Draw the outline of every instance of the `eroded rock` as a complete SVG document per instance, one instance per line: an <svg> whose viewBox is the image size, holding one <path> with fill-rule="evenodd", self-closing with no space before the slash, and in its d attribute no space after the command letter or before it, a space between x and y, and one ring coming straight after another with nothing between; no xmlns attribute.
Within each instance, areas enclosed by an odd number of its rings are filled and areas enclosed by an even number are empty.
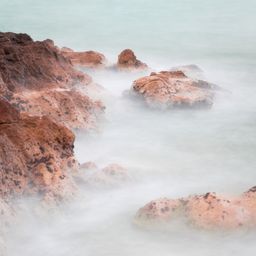
<svg viewBox="0 0 256 256"><path fill-rule="evenodd" d="M135 80L132 86L132 91L141 96L149 106L156 107L164 108L179 107L197 107L206 106L208 107L212 105L215 92L215 86L207 82L200 80L193 79L188 77L181 71L177 70L178 71L164 71L157 73L153 72L148 76Z"/></svg>
<svg viewBox="0 0 256 256"><path fill-rule="evenodd" d="M148 68L148 66L144 63L137 59L137 58L134 53L131 49L125 49L120 53L118 57L117 68L123 70L143 70Z"/></svg>
<svg viewBox="0 0 256 256"><path fill-rule="evenodd" d="M64 47L61 49L61 53L72 62L73 65L76 65L89 68L95 68L104 67L106 63L106 59L104 55L101 53L94 51L90 51L76 52L69 48L65 47Z"/></svg>
<svg viewBox="0 0 256 256"><path fill-rule="evenodd" d="M55 121L61 124L66 126L71 129L96 129L99 121L103 114L105 108L101 102L102 101L95 101L90 98L86 95L77 90L49 90L36 92L22 93L13 95L11 102L14 105L23 113L27 113L34 116L42 116L46 115Z"/></svg>
<svg viewBox="0 0 256 256"><path fill-rule="evenodd" d="M69 60L64 57L54 45L53 41L49 40L41 41L33 41L27 34L5 33L0 33L0 69L1 79L9 91L16 92L24 91L25 89L30 90L38 90L47 88L66 87L79 82L86 83L84 84L91 82L91 78L73 68Z"/></svg>
<svg viewBox="0 0 256 256"><path fill-rule="evenodd" d="M65 125L70 128L75 129L83 128L88 129L95 128L98 120L104 109L103 104L99 101L93 100L79 90L74 89L80 86L85 87L92 83L92 79L87 75L74 69L72 64L49 39L42 42L34 41L26 34L4 33L0 33L0 92L17 110L27 113L31 115L40 116L46 115L55 121Z"/></svg>
<svg viewBox="0 0 256 256"><path fill-rule="evenodd" d="M47 117L31 117L24 115L20 115L10 104L6 109L7 113L12 113L16 111L16 120L8 120L0 124L0 190L0 197L5 198L13 195L36 194L43 197L53 195L56 201L64 198L63 194L67 189L71 195L73 188L73 182L69 174L73 169L77 168L77 163L73 155L74 139L74 134L65 127L54 122ZM4 103L7 107L8 102ZM5 99L0 99L1 102Z"/></svg>
<svg viewBox="0 0 256 256"><path fill-rule="evenodd" d="M181 218L185 224L195 227L211 230L231 230L239 228L249 228L256 227L256 198L255 187L242 195L237 197L230 197L214 194L216 193L206 193L205 195L193 196L173 200L166 198L155 200L141 208L137 213L135 217L135 223L140 224L147 225L167 223L170 223L178 218Z"/></svg>

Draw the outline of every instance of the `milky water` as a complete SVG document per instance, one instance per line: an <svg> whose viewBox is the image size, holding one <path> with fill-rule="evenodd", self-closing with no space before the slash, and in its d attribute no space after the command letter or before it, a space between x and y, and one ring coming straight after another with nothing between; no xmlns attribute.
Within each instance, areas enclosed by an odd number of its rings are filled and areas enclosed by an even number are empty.
<svg viewBox="0 0 256 256"><path fill-rule="evenodd" d="M212 233L192 229L179 224L165 230L142 230L133 225L133 217L137 210L150 200L163 196L172 198L211 191L229 194L239 194L255 185L256 149L256 67L256 37L255 18L256 2L252 0L239 1L219 0L179 0L167 1L137 0L123 1L119 0L69 1L14 1L0 0L0 31L28 32L36 39L52 38L58 45L71 47L78 50L92 49L104 52L108 59L114 62L119 51L128 47L135 50L139 58L149 64L153 69L162 70L178 65L197 64L203 69L205 78L223 87L229 92L218 95L212 109L202 110L182 110L160 111L148 109L142 104L124 96L123 92L130 88L132 81L146 73L119 73L112 71L86 71L109 92L105 95L106 113L105 120L101 123L99 131L86 134L77 134L75 153L80 162L95 161L100 167L112 162L121 164L127 168L132 178L131 182L112 188L104 188L82 187L77 199L70 205L66 205L65 213L36 218L29 210L24 210L24 214L16 227L12 229L7 244L10 256L23 255L64 255L85 256L145 255L248 255L256 252L255 231L245 231L230 233Z"/></svg>

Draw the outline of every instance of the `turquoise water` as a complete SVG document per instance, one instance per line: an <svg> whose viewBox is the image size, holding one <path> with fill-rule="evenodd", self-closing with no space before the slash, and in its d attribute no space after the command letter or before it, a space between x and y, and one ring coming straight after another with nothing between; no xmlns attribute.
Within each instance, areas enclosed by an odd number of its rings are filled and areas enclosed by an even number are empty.
<svg viewBox="0 0 256 256"><path fill-rule="evenodd" d="M79 50L97 50L103 52L111 62L115 62L119 52L126 47L134 49L139 58L149 64L153 69L160 70L183 64L198 64L204 71L207 79L221 86L231 92L218 96L212 109L205 111L179 111L159 112L146 109L121 95L130 88L132 81L143 74L125 74L112 71L88 71L96 81L109 91L106 100L106 119L98 133L78 134L75 146L76 155L80 162L94 161L103 166L111 162L117 162L127 167L135 182L108 190L102 190L83 188L80 197L70 206L66 215L48 216L42 219L26 213L19 222L19 226L13 228L7 243L10 256L22 255L77 256L155 255L164 256L211 255L227 256L256 254L255 231L245 231L234 233L216 233L204 232L177 225L171 230L151 232L138 229L132 223L133 217L138 208L153 199L164 196L175 198L191 194L215 191L219 193L238 194L255 185L256 151L256 47L256 1L202 0L137 0L123 1L119 0L65 1L0 0L0 31L26 32L38 41L51 37L59 46L66 46Z"/></svg>
<svg viewBox="0 0 256 256"><path fill-rule="evenodd" d="M166 0L132 0L128 1L116 0L79 0L72 1L62 0L46 1L28 0L0 0L0 30L4 31L27 32L37 39L53 38L59 45L67 45L76 49L93 49L102 51L106 54L110 53L117 54L121 49L131 48L146 56L170 59L185 59L194 60L211 58L217 62L222 61L255 65L255 45L256 41L255 24L256 1L252 0L174 0L170 1Z"/></svg>

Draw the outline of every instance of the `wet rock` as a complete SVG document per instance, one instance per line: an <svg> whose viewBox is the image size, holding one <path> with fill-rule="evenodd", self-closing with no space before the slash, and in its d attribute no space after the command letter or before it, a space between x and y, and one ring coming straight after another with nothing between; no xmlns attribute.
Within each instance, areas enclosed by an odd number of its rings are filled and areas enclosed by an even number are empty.
<svg viewBox="0 0 256 256"><path fill-rule="evenodd" d="M98 120L104 109L103 104L99 101L92 100L79 89L75 90L78 86L86 87L93 82L89 76L74 69L72 63L62 54L58 48L54 46L54 42L48 39L42 42L34 41L26 34L4 33L0 33L0 93L20 112L36 116L41 116L45 115L51 118L56 122L63 124L72 129L88 129L95 128Z"/></svg>
<svg viewBox="0 0 256 256"><path fill-rule="evenodd" d="M46 115L55 121L61 124L66 126L71 129L96 129L101 118L104 112L104 108L103 104L99 101L95 101L90 98L84 94L77 90L47 90L43 91L28 93L21 93L12 97L11 103L17 107L22 113L28 113L34 116L42 116Z"/></svg>
<svg viewBox="0 0 256 256"><path fill-rule="evenodd" d="M143 98L148 105L154 107L161 108L184 107L208 107L212 105L215 92L215 87L211 84L207 82L190 78L185 75L184 72L178 70L176 71L164 71L157 73L153 72L148 76L135 80L132 87L132 91Z"/></svg>
<svg viewBox="0 0 256 256"><path fill-rule="evenodd" d="M30 90L37 90L54 87L66 87L78 82L87 83L91 82L90 77L80 72L75 70L69 60L64 57L54 45L53 41L49 40L41 41L33 41L27 34L5 33L0 33L0 70L1 80L4 82L5 86L9 91L16 92L24 91L25 89Z"/></svg>
<svg viewBox="0 0 256 256"><path fill-rule="evenodd" d="M0 124L0 141L1 145L0 150L0 198L28 194L35 194L40 195L44 198L46 196L53 195L55 200L60 200L64 198L64 192L68 189L70 196L74 187L73 182L69 174L73 169L77 168L77 163L74 157L73 151L74 145L74 134L65 127L54 122L47 117L32 117L24 115L20 115L15 121L11 120ZM16 111L9 103L9 107L5 107L8 114Z"/></svg>
<svg viewBox="0 0 256 256"><path fill-rule="evenodd" d="M76 52L69 48L65 47L64 46L61 50L61 52L65 57L71 61L73 65L76 65L89 68L95 68L104 67L106 63L106 59L104 55L101 53L94 51L88 51L80 52Z"/></svg>
<svg viewBox="0 0 256 256"><path fill-rule="evenodd" d="M0 96L0 124L10 123L18 121L19 117L20 119L20 115L19 113L14 107L10 107L10 103L4 98Z"/></svg>
<svg viewBox="0 0 256 256"><path fill-rule="evenodd" d="M147 204L143 207L139 209L135 217L136 223L140 225L145 224L151 224L170 221L175 218L176 218L179 213L180 215L180 210L182 207L182 203L178 200L174 200L166 198L159 198L161 199L154 200Z"/></svg>
<svg viewBox="0 0 256 256"><path fill-rule="evenodd" d="M155 200L146 205L140 209L138 211L135 217L135 223L141 225L149 225L153 224L169 223L179 218L183 219L184 224L199 228L211 230L231 230L241 228L256 228L256 198L254 188L253 188L239 197L231 197L219 195L212 193L207 193L204 195L197 195L173 200L166 198Z"/></svg>
<svg viewBox="0 0 256 256"><path fill-rule="evenodd" d="M206 195L190 197L187 204L185 208L187 220L189 223L197 227L211 230L216 229L233 229L242 226L248 225L250 220L250 216L240 200L235 198L220 196L213 193L204 194Z"/></svg>
<svg viewBox="0 0 256 256"><path fill-rule="evenodd" d="M127 70L143 70L148 68L148 66L144 63L137 59L137 58L134 53L131 49L125 49L119 54L118 58L117 67L118 69Z"/></svg>

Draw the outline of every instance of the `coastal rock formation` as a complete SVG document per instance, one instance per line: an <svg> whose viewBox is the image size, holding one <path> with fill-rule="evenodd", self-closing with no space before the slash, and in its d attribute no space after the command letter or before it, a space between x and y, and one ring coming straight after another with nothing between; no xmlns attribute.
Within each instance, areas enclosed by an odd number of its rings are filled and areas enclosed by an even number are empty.
<svg viewBox="0 0 256 256"><path fill-rule="evenodd" d="M0 152L0 198L4 198L13 195L36 194L41 194L43 198L58 200L62 199L67 191L71 194L74 186L72 181L69 177L68 170L76 169L77 163L73 156L74 138L74 134L65 127L54 122L47 117L32 117L24 115L20 115L7 101L2 98L0 100L0 107L4 106L6 112L0 116L0 141L1 145Z"/></svg>
<svg viewBox="0 0 256 256"><path fill-rule="evenodd" d="M92 186L98 186L102 187L103 186L108 187L118 186L124 182L125 182L131 179L128 173L128 170L122 166L118 164L113 163L108 165L102 169L98 168L96 164L92 162L88 162L81 165L80 164L80 169L77 176L78 180L79 181Z"/></svg>
<svg viewBox="0 0 256 256"><path fill-rule="evenodd" d="M46 115L55 121L61 124L66 126L71 129L85 129L87 130L96 128L99 120L104 111L104 107L100 101L95 101L79 91L74 89L70 90L56 90L36 91L24 93L16 94L11 98L11 103L23 113L27 113L34 116L42 116Z"/></svg>
<svg viewBox="0 0 256 256"><path fill-rule="evenodd" d="M125 49L120 53L118 57L117 68L123 70L143 70L148 68L148 66L144 63L137 59L137 58L134 53L131 49Z"/></svg>
<svg viewBox="0 0 256 256"><path fill-rule="evenodd" d="M132 86L132 90L138 95L142 96L143 98L149 106L165 108L176 107L192 107L207 106L211 106L213 103L214 92L216 88L215 85L209 83L201 80L198 80L187 77L182 71L164 71L157 73L153 72L148 76L135 80Z"/></svg>
<svg viewBox="0 0 256 256"><path fill-rule="evenodd" d="M106 59L104 55L101 53L94 51L90 51L76 52L71 49L67 48L68 47L63 47L62 49L61 47L61 52L65 57L71 61L73 65L76 65L89 68L95 68L104 67L106 63Z"/></svg>
<svg viewBox="0 0 256 256"><path fill-rule="evenodd" d="M210 230L217 229L235 229L243 227L248 228L256 226L256 191L255 187L238 197L226 197L218 195L214 193L207 193L204 195L189 196L188 198L175 199L175 200L164 198L152 201L140 209L137 213L135 218L135 222L140 225L148 225L164 223L170 223L178 219L182 219L187 224L196 227Z"/></svg>
<svg viewBox="0 0 256 256"><path fill-rule="evenodd" d="M72 129L81 128L89 129L95 127L98 119L103 112L104 108L102 103L91 99L79 90L73 88L80 86L88 86L93 80L87 75L74 69L72 64L49 39L41 42L32 40L27 34L4 33L0 33L0 93L18 110L32 115L39 116L45 115L62 124Z"/></svg>
<svg viewBox="0 0 256 256"><path fill-rule="evenodd" d="M27 34L5 33L0 33L0 73L1 75L0 84L4 84L7 89L12 92L18 92L26 90L37 90L56 87L65 87L81 82L86 84L92 81L90 78L81 72L75 70L69 60L64 57L54 45L53 41L49 40L41 41L33 41Z"/></svg>

